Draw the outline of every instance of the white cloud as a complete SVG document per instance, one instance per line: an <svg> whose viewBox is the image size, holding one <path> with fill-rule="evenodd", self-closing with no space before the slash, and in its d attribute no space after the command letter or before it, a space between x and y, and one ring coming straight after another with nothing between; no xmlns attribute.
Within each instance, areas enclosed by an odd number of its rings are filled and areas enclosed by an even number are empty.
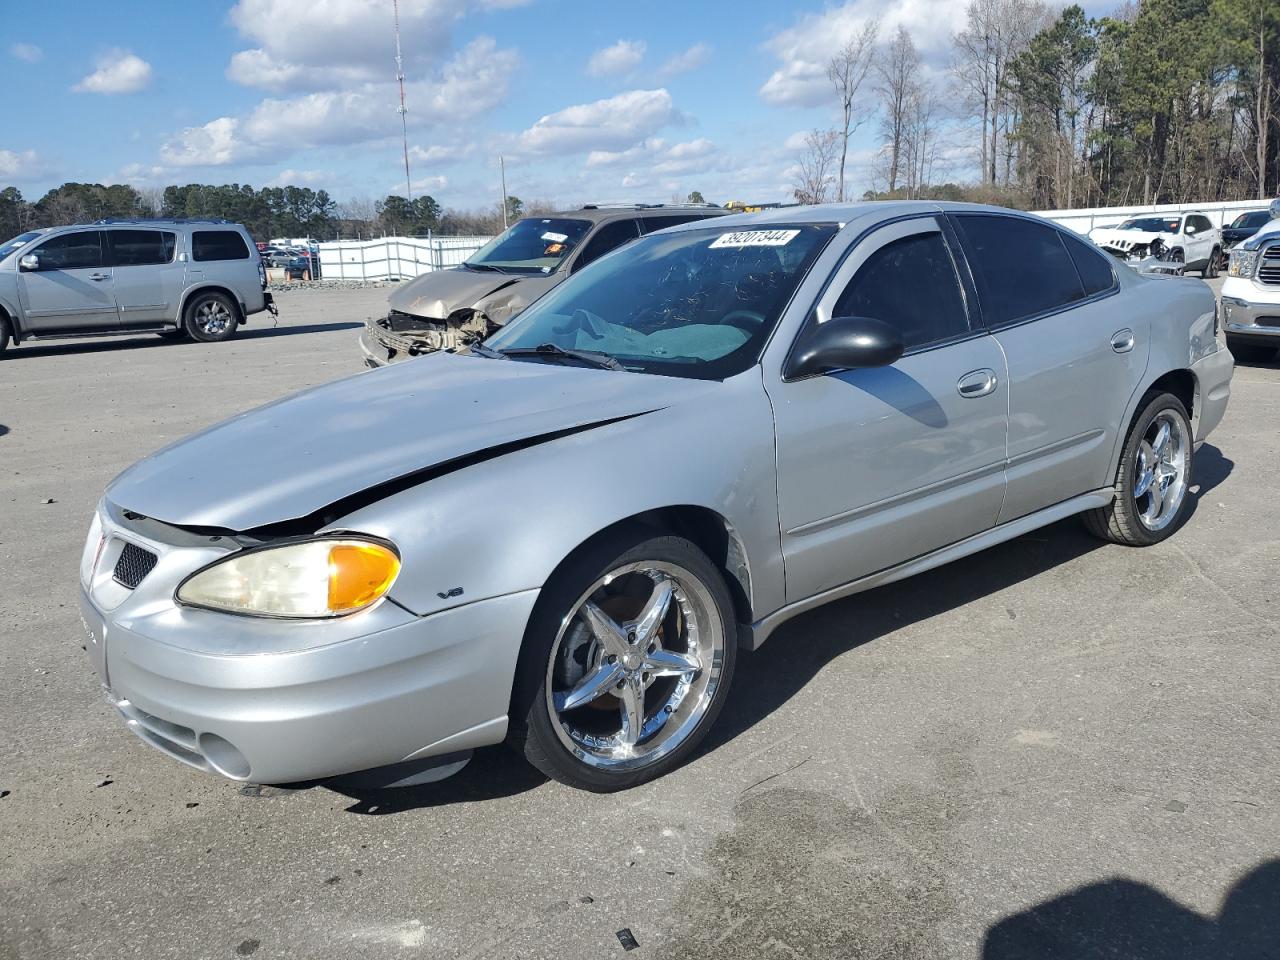
<svg viewBox="0 0 1280 960"><path fill-rule="evenodd" d="M280 158L302 148L363 143L399 135L398 86L393 82L359 84L343 90L322 90L290 98L265 98L245 117L222 117L198 127L188 127L167 142L160 151L163 162L177 166L223 165L254 159ZM518 59L515 51L498 49L493 38L479 37L457 53L433 78L405 84L410 128L423 128L470 118L497 105L505 97L508 81Z"/></svg>
<svg viewBox="0 0 1280 960"><path fill-rule="evenodd" d="M319 187L323 188L334 179L333 171L321 170L300 170L292 168L286 168L270 179L265 182L265 186L275 187L292 186Z"/></svg>
<svg viewBox="0 0 1280 960"><path fill-rule="evenodd" d="M778 33L764 44L764 48L782 62L759 90L760 97L773 105L811 106L834 100L826 74L826 66L831 56L869 21L880 15L880 37L886 37L903 25L909 32L925 60L948 48L953 34L965 26L965 5L954 0L905 0L886 9L878 0L849 0L842 5L802 16L794 25Z"/></svg>
<svg viewBox="0 0 1280 960"><path fill-rule="evenodd" d="M38 154L33 150L17 152L0 148L0 177L11 179L23 179L33 177L40 171L42 166Z"/></svg>
<svg viewBox="0 0 1280 960"><path fill-rule="evenodd" d="M42 60L44 54L42 49L37 45L21 42L16 42L10 45L9 50L12 56L27 63L36 63Z"/></svg>
<svg viewBox="0 0 1280 960"><path fill-rule="evenodd" d="M518 147L526 152L535 154L580 152L585 150L610 151L624 150L648 138L667 125L682 123L684 118L675 108L669 93L664 89L631 91L587 104L575 105L542 117L531 127L517 137Z"/></svg>
<svg viewBox="0 0 1280 960"><path fill-rule="evenodd" d="M383 0L312 0L306 6L305 23L299 21L299 8L296 0L239 0L228 14L233 26L256 47L234 54L226 72L231 80L246 85L270 89L281 83L303 81L309 90L329 89L357 82L375 82L394 78L393 18L391 4ZM407 75L437 66L449 54L452 27L465 11L467 0L401 0L399 7L400 33Z"/></svg>
<svg viewBox="0 0 1280 960"><path fill-rule="evenodd" d="M151 79L152 69L149 63L127 50L114 49L109 51L96 61L97 69L73 87L73 91L103 94L116 94L137 92L147 86Z"/></svg>
<svg viewBox="0 0 1280 960"><path fill-rule="evenodd" d="M161 145L160 154L162 162L167 165L180 167L193 166L221 166L244 159L248 152L237 137L240 121L232 117L222 117L198 127L186 127L174 138Z"/></svg>
<svg viewBox="0 0 1280 960"><path fill-rule="evenodd" d="M593 150L587 157L586 167L612 167L621 166L634 167L659 176L675 176L708 171L726 159L712 141L705 138L669 145L662 138L652 138L622 151ZM639 177L634 173L628 173L632 177Z"/></svg>
<svg viewBox="0 0 1280 960"><path fill-rule="evenodd" d="M711 49L708 44L699 42L687 49L670 57L659 66L655 72L655 76L661 79L665 79L697 69L704 65L709 60Z"/></svg>
<svg viewBox="0 0 1280 960"><path fill-rule="evenodd" d="M626 73L638 66L644 57L646 46L645 41L619 40L615 44L601 49L592 54L585 69L588 74L594 76L612 76Z"/></svg>
<svg viewBox="0 0 1280 960"><path fill-rule="evenodd" d="M442 175L429 176L411 181L412 192L416 197L426 192L443 190L447 187L449 182L447 177ZM403 181L388 187L388 193L397 193L403 185Z"/></svg>
<svg viewBox="0 0 1280 960"><path fill-rule="evenodd" d="M426 146L414 145L410 147L409 151L411 159L425 163L442 165L456 163L475 154L475 145L471 140L461 144L437 145Z"/></svg>

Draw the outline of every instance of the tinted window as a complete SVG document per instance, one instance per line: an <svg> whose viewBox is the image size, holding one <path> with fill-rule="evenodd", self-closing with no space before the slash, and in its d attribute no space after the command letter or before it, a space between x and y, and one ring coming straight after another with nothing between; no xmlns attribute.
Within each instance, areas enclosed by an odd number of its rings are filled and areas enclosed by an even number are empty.
<svg viewBox="0 0 1280 960"><path fill-rule="evenodd" d="M987 325L998 326L1059 308L1082 298L1084 293L1080 278L1057 229L1028 220L1012 217L980 215L962 215L957 217L969 253Z"/></svg>
<svg viewBox="0 0 1280 960"><path fill-rule="evenodd" d="M1192 233L1204 232L1206 230L1211 228L1211 222L1206 218L1202 216L1189 216L1187 219L1187 232Z"/></svg>
<svg viewBox="0 0 1280 960"><path fill-rule="evenodd" d="M1085 294L1090 296L1111 289L1115 283L1114 275L1110 261L1106 255L1090 244L1069 235L1063 234L1062 239L1078 272L1084 288Z"/></svg>
<svg viewBox="0 0 1280 960"><path fill-rule="evenodd" d="M242 236L237 231L227 230L211 230L209 231L194 231L192 235L192 256L195 261L214 261L247 259L250 254Z"/></svg>
<svg viewBox="0 0 1280 960"><path fill-rule="evenodd" d="M467 259L465 265L475 268L487 267L506 273L545 274L555 271L576 247L591 227L591 221L572 219L550 218L531 218L518 221Z"/></svg>
<svg viewBox="0 0 1280 960"><path fill-rule="evenodd" d="M838 299L833 312L835 317L866 317L882 321L899 329L908 350L961 336L970 330L965 307L954 265L941 233L932 232L902 238L883 246L867 259Z"/></svg>
<svg viewBox="0 0 1280 960"><path fill-rule="evenodd" d="M102 241L101 231L79 231L62 235L45 242L33 251L40 259L40 270L73 269L95 268L103 266Z"/></svg>
<svg viewBox="0 0 1280 960"><path fill-rule="evenodd" d="M106 234L111 253L111 262L117 266L149 265L170 263L173 259L176 237L173 232L149 230L110 230Z"/></svg>
<svg viewBox="0 0 1280 960"><path fill-rule="evenodd" d="M640 222L642 231L646 234L669 227L706 218L701 214L682 214L678 215L655 216L641 218Z"/></svg>
<svg viewBox="0 0 1280 960"><path fill-rule="evenodd" d="M577 270L638 236L638 231L635 221L629 219L610 222L603 225L588 240L574 267Z"/></svg>

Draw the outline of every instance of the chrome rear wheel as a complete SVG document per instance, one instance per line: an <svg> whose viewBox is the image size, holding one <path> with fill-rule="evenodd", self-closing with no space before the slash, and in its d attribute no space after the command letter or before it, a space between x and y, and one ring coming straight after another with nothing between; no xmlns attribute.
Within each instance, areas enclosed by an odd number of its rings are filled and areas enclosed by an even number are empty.
<svg viewBox="0 0 1280 960"><path fill-rule="evenodd" d="M1148 530L1157 531L1164 529L1178 516L1186 493L1192 445L1186 419L1167 408L1158 413L1147 428L1137 449L1133 493L1139 519Z"/></svg>

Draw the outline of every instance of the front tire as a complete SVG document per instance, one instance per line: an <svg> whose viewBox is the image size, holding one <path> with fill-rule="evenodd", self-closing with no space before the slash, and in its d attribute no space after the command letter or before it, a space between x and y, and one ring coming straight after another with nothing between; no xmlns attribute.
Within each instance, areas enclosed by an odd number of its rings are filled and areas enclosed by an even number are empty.
<svg viewBox="0 0 1280 960"><path fill-rule="evenodd" d="M11 338L11 333L8 318L0 311L0 358L4 357L9 349Z"/></svg>
<svg viewBox="0 0 1280 960"><path fill-rule="evenodd" d="M1163 392L1152 392L1144 397L1125 442L1115 485L1115 498L1108 506L1086 512L1083 516L1088 530L1101 539L1128 546L1149 546L1168 538L1185 522L1189 504L1188 492L1191 485L1194 447L1192 429L1186 409L1176 396Z"/></svg>
<svg viewBox="0 0 1280 960"><path fill-rule="evenodd" d="M736 660L736 633L732 600L721 573L707 556L689 540L637 527L587 546L561 568L544 589L531 615L515 679L510 744L546 776L580 789L603 793L628 788L664 775L682 763L700 743L724 706Z"/></svg>
<svg viewBox="0 0 1280 960"><path fill-rule="evenodd" d="M202 342L222 342L234 336L239 320L239 308L226 294L211 292L198 292L191 297L184 312L184 328L193 339Z"/></svg>

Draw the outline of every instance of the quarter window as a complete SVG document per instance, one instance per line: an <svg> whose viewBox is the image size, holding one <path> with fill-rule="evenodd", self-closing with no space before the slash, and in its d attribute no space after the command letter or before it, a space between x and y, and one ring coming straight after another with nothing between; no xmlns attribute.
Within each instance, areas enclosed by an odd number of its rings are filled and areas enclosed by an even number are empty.
<svg viewBox="0 0 1280 960"><path fill-rule="evenodd" d="M152 230L111 230L106 234L111 253L111 262L116 266L150 265L170 263L173 259L176 237L173 232Z"/></svg>
<svg viewBox="0 0 1280 960"><path fill-rule="evenodd" d="M900 331L907 351L963 336L970 330L963 298L952 258L940 232L930 232L905 237L889 243L874 252L863 264L838 299L833 310L833 317L867 317L887 323Z"/></svg>
<svg viewBox="0 0 1280 960"><path fill-rule="evenodd" d="M103 267L102 238L101 231L77 231L52 238L33 251L39 258L41 271L48 270L65 270Z"/></svg>
<svg viewBox="0 0 1280 960"><path fill-rule="evenodd" d="M1059 231L1052 227L1019 217L984 215L961 215L956 218L961 228L977 283L987 326L998 327L1063 307L1084 298L1084 288Z"/></svg>
<svg viewBox="0 0 1280 960"><path fill-rule="evenodd" d="M217 261L246 259L250 256L248 248L239 232L230 230L210 230L208 231L194 231L192 235L192 258L196 261Z"/></svg>
<svg viewBox="0 0 1280 960"><path fill-rule="evenodd" d="M1115 284L1115 277L1109 258L1094 246L1067 234L1062 234L1061 237L1078 272L1086 295L1091 296L1111 289Z"/></svg>
<svg viewBox="0 0 1280 960"><path fill-rule="evenodd" d="M604 224L588 240L573 269L578 270L609 252L636 238L639 234L635 221L630 219L625 219Z"/></svg>

